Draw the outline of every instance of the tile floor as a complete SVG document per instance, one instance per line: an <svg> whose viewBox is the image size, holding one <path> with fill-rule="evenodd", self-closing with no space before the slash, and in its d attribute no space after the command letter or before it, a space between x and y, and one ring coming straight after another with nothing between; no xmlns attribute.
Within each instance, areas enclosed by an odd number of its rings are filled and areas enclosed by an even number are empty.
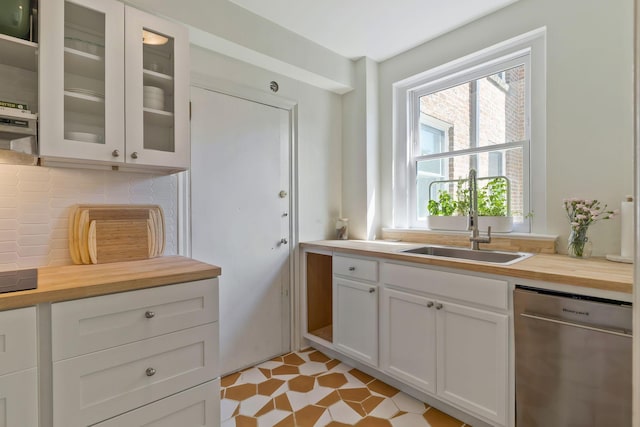
<svg viewBox="0 0 640 427"><path fill-rule="evenodd" d="M347 426L370 427L462 427L466 424L401 392L396 389L314 349L310 348L300 352L284 355L243 371L222 378L221 401L222 427L336 427Z"/></svg>

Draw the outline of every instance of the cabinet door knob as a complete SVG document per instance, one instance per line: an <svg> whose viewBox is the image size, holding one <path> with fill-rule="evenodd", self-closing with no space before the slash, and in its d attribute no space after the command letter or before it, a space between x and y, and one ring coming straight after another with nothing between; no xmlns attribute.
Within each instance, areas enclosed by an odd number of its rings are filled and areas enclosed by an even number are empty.
<svg viewBox="0 0 640 427"><path fill-rule="evenodd" d="M438 302L435 306L436 309L439 310L443 308L443 304L439 303Z"/></svg>
<svg viewBox="0 0 640 427"><path fill-rule="evenodd" d="M369 290L369 293L374 293L376 289L373 287L372 286Z"/></svg>
<svg viewBox="0 0 640 427"><path fill-rule="evenodd" d="M353 266L351 266L347 269L350 271L355 271L356 268Z"/></svg>
<svg viewBox="0 0 640 427"><path fill-rule="evenodd" d="M155 312L151 311L146 311L145 313L145 317L148 319L150 319L154 317L155 317Z"/></svg>
<svg viewBox="0 0 640 427"><path fill-rule="evenodd" d="M138 157L138 153L136 152L132 152L131 154L131 158L133 159L137 159Z"/></svg>
<svg viewBox="0 0 640 427"><path fill-rule="evenodd" d="M115 149L117 150L113 150L112 155L114 157L119 157L120 155L120 154L119 150Z"/></svg>
<svg viewBox="0 0 640 427"><path fill-rule="evenodd" d="M434 302L430 301L428 301L426 306L428 307L426 308L430 308L434 306Z"/></svg>
<svg viewBox="0 0 640 427"><path fill-rule="evenodd" d="M147 376L151 377L152 376L156 374L156 370L155 369L150 367L151 368L147 368L145 372Z"/></svg>

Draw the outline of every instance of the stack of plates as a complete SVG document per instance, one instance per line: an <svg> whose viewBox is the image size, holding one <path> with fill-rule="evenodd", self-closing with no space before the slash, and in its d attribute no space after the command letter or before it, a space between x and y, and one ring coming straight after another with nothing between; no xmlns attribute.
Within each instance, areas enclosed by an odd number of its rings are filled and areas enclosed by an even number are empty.
<svg viewBox="0 0 640 427"><path fill-rule="evenodd" d="M162 110L164 109L164 90L161 88L153 86L143 86L143 106L147 108Z"/></svg>
<svg viewBox="0 0 640 427"><path fill-rule="evenodd" d="M100 98L104 98L104 94L99 92L87 89L81 88L67 88L69 89L64 89L68 92L80 94L85 95L94 96Z"/></svg>
<svg viewBox="0 0 640 427"><path fill-rule="evenodd" d="M70 140L83 142L96 143L104 143L104 138L100 135L91 133L83 132L64 132L64 136L66 140Z"/></svg>
<svg viewBox="0 0 640 427"><path fill-rule="evenodd" d="M75 264L94 264L146 259L161 256L165 248L165 228L163 211L161 207L156 205L76 205L71 208L69 219L69 247L71 258Z"/></svg>

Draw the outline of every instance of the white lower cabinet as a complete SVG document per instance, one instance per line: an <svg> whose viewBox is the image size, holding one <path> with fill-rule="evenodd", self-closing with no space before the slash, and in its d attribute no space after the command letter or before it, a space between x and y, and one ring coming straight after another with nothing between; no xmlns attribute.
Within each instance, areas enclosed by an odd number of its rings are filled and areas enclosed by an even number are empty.
<svg viewBox="0 0 640 427"><path fill-rule="evenodd" d="M384 287L382 291L381 330L381 365L385 372L423 391L434 394L467 410L503 425L506 419L508 362L507 358L508 332L508 315L501 314Z"/></svg>
<svg viewBox="0 0 640 427"><path fill-rule="evenodd" d="M360 257L349 254L334 253L332 264L332 302L333 336L332 349L365 364L413 388L469 414L489 424L501 427L512 425L510 420L509 314L508 281L494 276L366 257ZM314 342L314 337L308 336L309 341Z"/></svg>
<svg viewBox="0 0 640 427"><path fill-rule="evenodd" d="M52 308L53 390L53 427L85 427L98 424L108 426L215 426L219 420L215 417L219 412L219 388L215 379L219 376L218 279L199 281L53 304ZM216 390L207 395L204 390L211 391L213 386Z"/></svg>
<svg viewBox="0 0 640 427"><path fill-rule="evenodd" d="M0 312L0 427L29 427L38 425L38 397L36 312L35 307L28 307Z"/></svg>
<svg viewBox="0 0 640 427"><path fill-rule="evenodd" d="M437 313L437 395L469 411L501 424L506 424L508 385L508 315L501 314L457 304L437 301L436 308L441 306Z"/></svg>
<svg viewBox="0 0 640 427"><path fill-rule="evenodd" d="M333 342L337 349L361 361L374 366L378 365L378 308L377 285L359 282L338 277L334 277L333 284L333 321L334 329Z"/></svg>
<svg viewBox="0 0 640 427"><path fill-rule="evenodd" d="M37 371L36 367L27 370L11 374L0 376L0 427L23 427L38 426L38 416Z"/></svg>
<svg viewBox="0 0 640 427"><path fill-rule="evenodd" d="M502 309L507 290L506 282L469 275L466 280L459 274L394 264L386 264L382 266L383 286L381 293L381 367L384 372L422 391L432 394L470 413L500 425L507 425L508 375L508 326L509 316ZM470 291L467 295L461 294L457 282L469 287ZM490 307L495 307L495 311L474 307L480 304ZM469 305L459 303L461 297L467 298ZM494 294L482 293L485 287ZM448 282L452 283L450 287L441 285Z"/></svg>
<svg viewBox="0 0 640 427"><path fill-rule="evenodd" d="M384 371L408 383L421 390L431 393L436 393L436 312L433 300L420 296L387 288L383 288L381 292L382 304L380 324L381 328L381 366Z"/></svg>
<svg viewBox="0 0 640 427"><path fill-rule="evenodd" d="M176 392L215 378L217 370L217 350L213 344L218 338L217 324L209 324L85 355L55 363L53 368L54 416L54 426L87 426L159 399Z"/></svg>
<svg viewBox="0 0 640 427"><path fill-rule="evenodd" d="M220 423L220 411L217 397L220 392L220 380L217 379L145 406L122 415L97 424L94 427L174 427L178 426L193 427L218 427Z"/></svg>

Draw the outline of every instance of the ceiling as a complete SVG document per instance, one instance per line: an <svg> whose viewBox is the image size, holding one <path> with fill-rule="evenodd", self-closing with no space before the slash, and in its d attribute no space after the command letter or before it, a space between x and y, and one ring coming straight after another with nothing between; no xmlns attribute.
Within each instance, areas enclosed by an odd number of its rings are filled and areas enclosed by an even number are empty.
<svg viewBox="0 0 640 427"><path fill-rule="evenodd" d="M365 0L230 0L229 1L335 52L345 57L354 59L364 56L380 62L512 3L518 0Z"/></svg>

